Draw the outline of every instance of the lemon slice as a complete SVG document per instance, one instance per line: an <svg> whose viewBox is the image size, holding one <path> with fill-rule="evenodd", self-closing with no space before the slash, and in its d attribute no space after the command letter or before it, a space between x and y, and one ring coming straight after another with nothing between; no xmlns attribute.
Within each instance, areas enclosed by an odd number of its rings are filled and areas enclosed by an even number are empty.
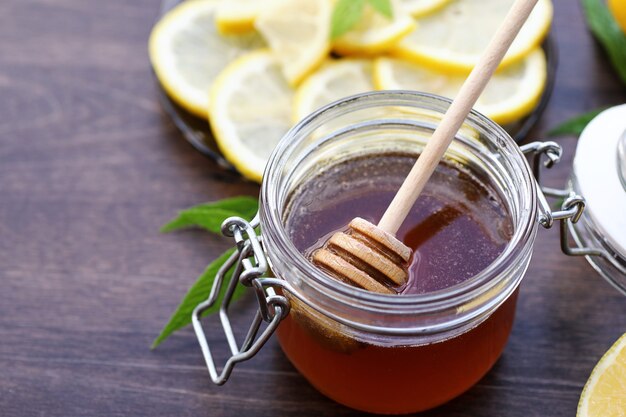
<svg viewBox="0 0 626 417"><path fill-rule="evenodd" d="M417 28L401 40L393 52L398 56L418 62L446 72L468 72L473 68L515 0L454 0L440 10L419 19ZM548 31L552 20L553 8L551 0L539 0L533 11L502 61L501 67L504 67L520 60L541 43Z"/></svg>
<svg viewBox="0 0 626 417"><path fill-rule="evenodd" d="M515 121L528 114L537 104L545 87L547 75L545 56L541 48L537 48L520 62L496 72L476 103L476 109L498 123L503 124ZM382 57L376 60L374 67L374 83L378 89L401 89L421 91L440 95L450 98L454 98L466 79L465 75L447 75L409 61L398 59Z"/></svg>
<svg viewBox="0 0 626 417"><path fill-rule="evenodd" d="M593 370L582 392L578 406L577 417L622 417L626 416L626 333L619 338L600 360Z"/></svg>
<svg viewBox="0 0 626 417"><path fill-rule="evenodd" d="M209 119L217 144L224 156L247 178L260 183L264 168L274 147L292 125L292 108L293 90L284 79L279 62L269 50L261 50L242 56L228 66L215 81L211 91L211 106L209 112Z"/></svg>
<svg viewBox="0 0 626 417"><path fill-rule="evenodd" d="M375 10L371 5L367 4L362 17L354 28L334 41L333 48L337 53L344 55L374 55L379 54L388 50L395 46L402 38L415 29L416 25L414 20L400 5L397 1L392 1L392 19Z"/></svg>
<svg viewBox="0 0 626 417"><path fill-rule="evenodd" d="M401 3L404 9L415 17L419 17L433 12L439 9L449 2L451 0L401 0Z"/></svg>
<svg viewBox="0 0 626 417"><path fill-rule="evenodd" d="M254 30L254 21L266 3L259 0L227 0L220 2L216 12L215 23L220 33L225 34L238 34L248 32Z"/></svg>
<svg viewBox="0 0 626 417"><path fill-rule="evenodd" d="M210 0L194 0L183 2L168 13L153 27L149 42L149 53L153 68L159 81L169 96L177 103L191 113L205 119L209 106L209 89L214 79L228 63L241 54L264 45L262 38L256 33L233 36L222 36L217 33L214 20L218 1Z"/></svg>
<svg viewBox="0 0 626 417"><path fill-rule="evenodd" d="M338 60L329 60L317 71L304 80L296 92L294 99L293 119L297 122L315 110L327 104L344 97L368 91L374 90L372 79L372 61L365 59L342 59Z"/></svg>
<svg viewBox="0 0 626 417"><path fill-rule="evenodd" d="M255 27L265 38L281 65L284 76L292 86L296 85L307 75L317 68L326 57L330 49L329 40L330 23L332 8L332 0L273 0L265 3L263 9L255 21Z"/></svg>

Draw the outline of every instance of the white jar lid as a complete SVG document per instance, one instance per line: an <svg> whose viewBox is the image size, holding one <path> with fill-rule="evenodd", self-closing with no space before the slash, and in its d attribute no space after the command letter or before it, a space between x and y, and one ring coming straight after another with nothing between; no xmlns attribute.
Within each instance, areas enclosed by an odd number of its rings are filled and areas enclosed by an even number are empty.
<svg viewBox="0 0 626 417"><path fill-rule="evenodd" d="M586 200L585 213L590 217L598 232L617 253L626 259L626 192L620 178L617 146L622 136L626 131L626 105L621 105L607 110L598 115L584 130L579 139L573 165L573 170L580 193Z"/></svg>

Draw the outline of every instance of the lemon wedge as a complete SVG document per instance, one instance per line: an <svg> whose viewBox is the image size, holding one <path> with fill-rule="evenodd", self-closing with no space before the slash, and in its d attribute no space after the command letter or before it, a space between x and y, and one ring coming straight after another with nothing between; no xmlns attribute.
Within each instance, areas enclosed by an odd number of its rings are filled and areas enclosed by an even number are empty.
<svg viewBox="0 0 626 417"><path fill-rule="evenodd" d="M430 66L444 72L461 72L468 73L476 63L515 0L453 0L438 11L418 19L418 27L401 40L393 52L397 56ZM553 7L550 0L539 0L531 14L503 59L501 68L519 61L542 42L549 29L553 14Z"/></svg>
<svg viewBox="0 0 626 417"><path fill-rule="evenodd" d="M582 392L578 406L577 417L622 417L626 416L626 333L619 338L600 360L593 370Z"/></svg>
<svg viewBox="0 0 626 417"><path fill-rule="evenodd" d="M215 23L219 32L223 34L238 34L248 32L254 30L254 21L266 3L259 0L228 0L221 1L217 9L215 19Z"/></svg>
<svg viewBox="0 0 626 417"><path fill-rule="evenodd" d="M546 58L541 48L537 48L520 62L496 72L478 100L475 107L479 111L496 122L502 124L512 122L528 114L537 104L545 87L547 77ZM374 82L377 89L401 89L421 91L436 94L450 98L454 98L466 79L466 75L445 74L415 63L399 59L382 57L375 60L374 71Z"/></svg>
<svg viewBox="0 0 626 417"><path fill-rule="evenodd" d="M209 112L209 120L217 144L223 154L246 178L260 182L267 161L275 146L292 125L292 110L293 90L282 75L281 67L274 54L267 50L260 50L242 56L228 66L215 81L211 91L211 106Z"/></svg>
<svg viewBox="0 0 626 417"><path fill-rule="evenodd" d="M449 2L451 0L402 0L401 3L405 10L413 15L413 17L418 17L426 15L435 11L439 9Z"/></svg>
<svg viewBox="0 0 626 417"><path fill-rule="evenodd" d="M372 79L372 61L365 59L343 59L335 60L329 59L320 69L305 79L296 91L294 101L293 120L297 122L315 110L327 104L344 97L368 91L374 90Z"/></svg>
<svg viewBox="0 0 626 417"><path fill-rule="evenodd" d="M392 17L390 18L375 10L371 5L367 4L362 17L359 21L356 26L334 41L333 48L337 53L344 55L374 55L382 53L394 47L402 38L415 29L416 25L414 20L401 6L399 2L395 0L391 2L392 8Z"/></svg>
<svg viewBox="0 0 626 417"><path fill-rule="evenodd" d="M164 16L154 27L151 33L149 43L149 53L153 68L159 81L169 96L182 107L205 120L209 106L209 89L214 79L228 63L241 54L264 45L262 38L256 33L232 36L223 36L217 32L214 20L218 0L194 0L181 3Z"/></svg>
<svg viewBox="0 0 626 417"><path fill-rule="evenodd" d="M255 26L267 41L281 66L284 75L290 85L295 86L306 76L319 66L327 56L330 48L329 38L331 14L333 5L332 0L273 0L263 3L264 7L255 21Z"/></svg>

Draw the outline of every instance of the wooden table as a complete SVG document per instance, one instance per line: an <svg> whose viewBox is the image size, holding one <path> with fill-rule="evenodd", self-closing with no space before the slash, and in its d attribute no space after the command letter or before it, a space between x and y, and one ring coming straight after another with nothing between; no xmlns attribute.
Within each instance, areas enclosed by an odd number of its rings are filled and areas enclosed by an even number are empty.
<svg viewBox="0 0 626 417"><path fill-rule="evenodd" d="M219 169L185 142L160 107L146 52L147 38L160 6L158 0L108 1L61 0L3 0L0 9L0 416L305 416L358 414L323 397L292 368L273 339L253 361L239 367L226 386L217 388L210 383L193 331L185 328L152 353L148 347L181 298L208 261L230 245L228 241L197 230L161 236L157 229L179 209L196 203L242 194L255 195L259 188ZM493 370L467 394L423 416L573 416L582 387L597 360L626 329L626 298L613 289L581 258L568 258L559 252L557 229L539 232L534 259L522 287L517 319L506 351ZM532 137L540 139L545 131L566 118L594 108L626 102L626 91L610 68L604 54L586 31L578 1L555 0L554 33L560 48L560 66L552 103ZM552 185L562 185L569 173L576 138L564 138L565 160L547 177Z"/></svg>

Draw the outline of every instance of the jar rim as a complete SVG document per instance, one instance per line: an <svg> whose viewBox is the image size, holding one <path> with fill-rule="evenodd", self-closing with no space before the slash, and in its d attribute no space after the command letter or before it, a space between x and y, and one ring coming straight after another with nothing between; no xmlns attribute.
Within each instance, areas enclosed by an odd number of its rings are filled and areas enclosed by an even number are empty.
<svg viewBox="0 0 626 417"><path fill-rule="evenodd" d="M260 218L264 239L270 242L272 248L290 257L291 267L311 278L310 285L332 292L334 296L347 302L355 298L381 311L393 308L399 310L421 306L427 309L433 307L467 302L497 286L499 281L491 279L495 276L504 275L506 271L516 267L514 260L518 258L525 247L532 247L536 230L537 206L537 194L536 183L526 159L517 145L504 129L479 112L472 110L468 118L478 125L495 134L502 141L501 145L512 151L515 158L520 158L525 168L521 172L526 188L529 194L528 207L522 207L519 211L518 223L510 240L501 254L486 268L473 277L458 284L436 291L419 294L403 295L390 295L371 292L351 286L320 272L293 244L282 220L283 213L277 208L260 210ZM347 106L375 107L378 101L395 102L399 104L426 100L449 106L452 100L436 95L413 91L398 90L394 91L374 91L350 96L326 105L303 119L285 134L272 153L265 170L261 191L261 202L277 201L279 190L272 186L276 181L282 170L285 159L289 157L289 152L303 136L303 131L316 120L325 119L332 120L332 113ZM518 280L509 294L517 287Z"/></svg>

